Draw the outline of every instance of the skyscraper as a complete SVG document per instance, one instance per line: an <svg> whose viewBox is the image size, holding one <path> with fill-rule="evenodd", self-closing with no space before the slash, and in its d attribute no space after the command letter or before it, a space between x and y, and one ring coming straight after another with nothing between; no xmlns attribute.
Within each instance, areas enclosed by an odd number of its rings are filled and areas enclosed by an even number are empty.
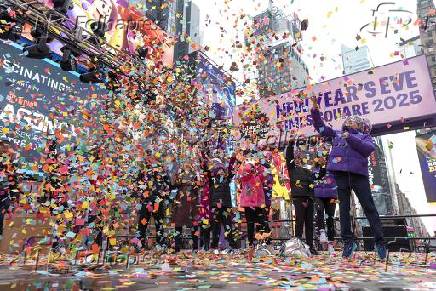
<svg viewBox="0 0 436 291"><path fill-rule="evenodd" d="M378 210L381 215L393 215L398 213L398 209L397 203L393 194L393 189L391 189L388 174L388 170L386 161L386 157L381 140L378 136L375 140L376 142L376 149L371 155L369 159L369 178L373 197Z"/></svg>
<svg viewBox="0 0 436 291"><path fill-rule="evenodd" d="M421 21L420 29L420 33L421 41L424 53L427 57L427 61L432 80L434 90L436 90L436 16L435 5L433 0L417 0L417 11L418 17Z"/></svg>
<svg viewBox="0 0 436 291"><path fill-rule="evenodd" d="M200 11L197 5L196 5L190 1L182 0L171 1L165 0L147 0L146 5L147 9L146 14L147 18L153 20L158 26L176 39L176 43L174 49L174 60L177 60L186 55L196 50L196 47L201 46L200 17Z"/></svg>
<svg viewBox="0 0 436 291"><path fill-rule="evenodd" d="M172 13L174 9L174 4L166 0L145 0L146 6L146 17L151 20L152 20L163 30L170 34L171 28L174 24L174 13Z"/></svg>
<svg viewBox="0 0 436 291"><path fill-rule="evenodd" d="M199 45L200 47L202 43L202 35L200 29L200 11L199 7L191 2L190 17L190 21L188 24L190 28L189 32L189 36L191 39L191 44L189 47L189 53L191 53L197 50L198 50Z"/></svg>
<svg viewBox="0 0 436 291"><path fill-rule="evenodd" d="M283 43L272 47L264 52L263 57L265 59L257 64L258 72L258 86L261 96L265 97L269 96L282 94L290 91L295 88L301 88L306 85L308 70L297 51L293 49L291 44L287 43Z"/></svg>
<svg viewBox="0 0 436 291"><path fill-rule="evenodd" d="M175 4L176 4L176 10L175 35L177 39L177 42L175 46L174 59L177 60L185 56L191 52L195 51L193 44L201 45L200 24L200 11L197 5L196 5L190 1L181 0L177 0Z"/></svg>
<svg viewBox="0 0 436 291"><path fill-rule="evenodd" d="M398 201L399 207L400 210L399 215L416 215L417 213L418 212L414 209L409 200L406 196L405 193L400 190L398 184L395 184L396 188L395 190L397 194ZM408 226L412 227L414 232L416 236L424 237L428 236L428 231L421 218L417 217L410 217L412 218L407 218L407 220Z"/></svg>
<svg viewBox="0 0 436 291"><path fill-rule="evenodd" d="M353 73L369 69L371 68L371 63L370 59L369 50L367 46L356 48L349 48L344 45L342 45L341 49L343 68L344 69L343 73L346 75L353 74Z"/></svg>
<svg viewBox="0 0 436 291"><path fill-rule="evenodd" d="M295 88L301 88L306 85L308 74L308 70L304 62L301 58L301 48L299 42L301 39L301 22L296 15L290 16L283 15L283 12L278 8L270 6L268 10L253 17L252 33L248 34L245 39L246 45L251 45L255 50L255 63L257 71L257 84L259 93L262 98L285 93Z"/></svg>

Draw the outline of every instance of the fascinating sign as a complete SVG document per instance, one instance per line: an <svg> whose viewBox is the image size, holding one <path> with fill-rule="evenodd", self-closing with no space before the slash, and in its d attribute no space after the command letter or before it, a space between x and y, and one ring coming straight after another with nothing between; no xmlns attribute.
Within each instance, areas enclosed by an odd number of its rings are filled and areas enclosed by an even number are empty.
<svg viewBox="0 0 436 291"><path fill-rule="evenodd" d="M416 137L416 145L420 164L422 173L422 178L427 197L427 202L432 203L436 202L436 143L436 130L432 130L424 134L418 134Z"/></svg>
<svg viewBox="0 0 436 291"><path fill-rule="evenodd" d="M297 133L309 135L314 133L310 112L311 106L309 97L318 95L318 100L324 121L334 127L339 129L345 117L353 115L358 115L370 119L373 125L386 128L385 132L389 132L390 123L402 121L405 125L409 120L423 119L430 116L434 116L436 112L436 103L430 79L425 56L421 55L416 57L375 68L374 70L365 71L335 79L301 89L295 89L285 94L259 100L254 104L240 106L234 116L234 122L237 127L248 119L252 119L253 106L267 117L269 124L269 132L265 138L281 138L292 133Z"/></svg>
<svg viewBox="0 0 436 291"><path fill-rule="evenodd" d="M61 70L56 63L27 58L20 53L20 48L1 42L0 44L0 139L12 141L20 150L21 154L29 163L38 161L41 151L47 137L56 135L59 143L70 141L74 139L78 132L83 132L88 129L81 127L87 111L90 115L97 116L97 112L88 106L98 108L99 98L106 92L94 85L85 84L81 83L76 75Z"/></svg>

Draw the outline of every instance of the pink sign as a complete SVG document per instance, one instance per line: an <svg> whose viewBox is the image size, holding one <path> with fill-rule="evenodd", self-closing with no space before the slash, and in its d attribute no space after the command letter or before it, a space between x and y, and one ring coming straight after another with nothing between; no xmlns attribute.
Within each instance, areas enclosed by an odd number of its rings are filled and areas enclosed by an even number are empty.
<svg viewBox="0 0 436 291"><path fill-rule="evenodd" d="M425 56L421 55L416 57L346 76L338 78L301 89L296 89L281 95L263 99L249 105L241 105L235 113L233 120L238 132L236 138L237 140L246 139L249 135L256 134L258 139L282 138L293 133L309 135L314 134L310 112L311 106L309 97L318 95L318 100L324 121L334 128L340 129L344 118L351 115L359 115L370 119L373 125L387 124L401 120L432 115L436 113L436 102Z"/></svg>

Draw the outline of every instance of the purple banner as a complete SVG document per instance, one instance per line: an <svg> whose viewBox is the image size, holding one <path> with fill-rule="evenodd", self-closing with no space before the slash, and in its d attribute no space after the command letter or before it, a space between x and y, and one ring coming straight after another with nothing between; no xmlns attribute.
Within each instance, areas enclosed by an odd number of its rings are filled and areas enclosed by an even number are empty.
<svg viewBox="0 0 436 291"><path fill-rule="evenodd" d="M412 58L349 75L299 89L294 89L287 93L269 98L264 98L249 106L241 104L233 116L234 125L239 126L250 116L249 111L256 107L256 111L268 117L268 132L264 138L274 137L278 138L285 136L289 133L296 133L310 135L315 134L310 113L311 105L309 97L317 96L320 109L323 120L339 130L345 118L352 115L358 115L369 119L375 128L384 128L377 133L388 133L398 130L395 126L398 122L402 128L417 120L422 122L418 125L422 126L426 120L436 115L436 102L425 56L421 55ZM425 126L432 126L427 122Z"/></svg>

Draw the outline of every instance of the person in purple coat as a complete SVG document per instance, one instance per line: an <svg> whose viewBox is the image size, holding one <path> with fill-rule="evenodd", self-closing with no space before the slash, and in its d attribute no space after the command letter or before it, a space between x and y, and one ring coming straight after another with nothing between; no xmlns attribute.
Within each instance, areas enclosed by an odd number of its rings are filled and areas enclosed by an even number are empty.
<svg viewBox="0 0 436 291"><path fill-rule="evenodd" d="M368 158L375 149L375 145L373 139L370 134L371 128L369 121L359 116L350 116L343 122L342 131L336 131L325 124L321 117L319 109L317 97L315 95L312 99L313 106L311 113L314 127L322 136L333 138L333 145L330 154L327 166L327 171L331 172L336 180L340 209L341 236L344 242L343 257L349 259L357 248L351 226L350 209L351 189L356 194L367 218L375 238L376 248L377 253L380 259L384 260L386 257L386 247L385 247L381 221L372 196L370 187L368 169Z"/></svg>

